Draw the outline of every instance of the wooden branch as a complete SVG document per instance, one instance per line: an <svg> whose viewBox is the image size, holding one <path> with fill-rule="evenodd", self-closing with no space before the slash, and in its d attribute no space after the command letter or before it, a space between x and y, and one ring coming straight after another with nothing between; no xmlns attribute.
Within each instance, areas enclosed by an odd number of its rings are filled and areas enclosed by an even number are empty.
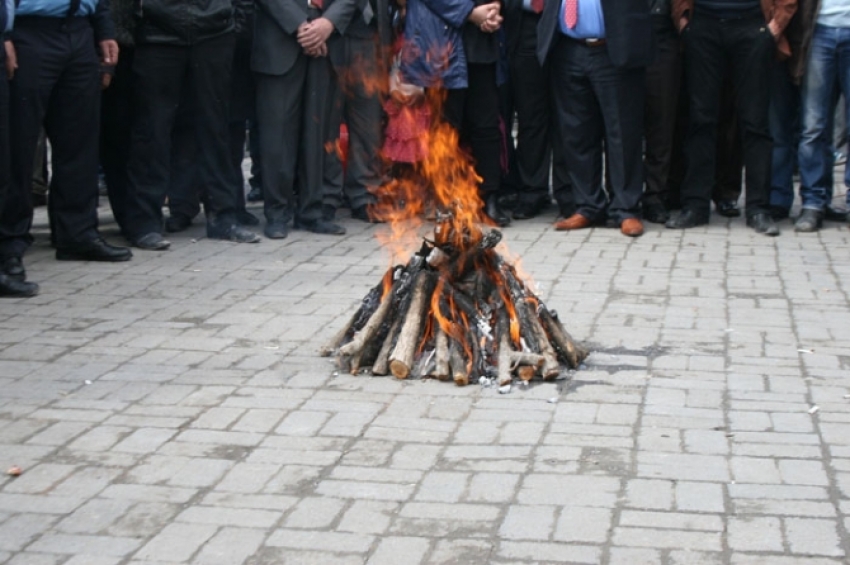
<svg viewBox="0 0 850 565"><path fill-rule="evenodd" d="M374 338L390 309L394 290L396 290L398 283L394 283L392 290L386 294L378 307L361 330L355 334L354 338L347 344L339 348L340 355L354 355L360 353L367 342Z"/></svg>
<svg viewBox="0 0 850 565"><path fill-rule="evenodd" d="M450 353L449 358L450 371L455 384L459 386L465 386L469 384L469 375L466 366L461 347L457 341L451 339L449 349Z"/></svg>
<svg viewBox="0 0 850 565"><path fill-rule="evenodd" d="M512 368L522 365L537 368L542 367L545 363L545 359L544 355L527 352L510 351L510 360Z"/></svg>
<svg viewBox="0 0 850 565"><path fill-rule="evenodd" d="M516 370L518 375L521 380L526 381L531 381L535 375L538 371L537 367L526 365L520 365Z"/></svg>
<svg viewBox="0 0 850 565"><path fill-rule="evenodd" d="M390 370L397 379L404 379L409 376L419 340L419 336L426 310L430 302L431 285L429 284L432 279L427 271L420 271L413 286L410 304L399 332L397 343L390 356Z"/></svg>
<svg viewBox="0 0 850 565"><path fill-rule="evenodd" d="M437 331L435 341L435 363L434 376L441 380L447 380L449 375L449 352L448 337L439 325L437 325Z"/></svg>
<svg viewBox="0 0 850 565"><path fill-rule="evenodd" d="M588 353L586 349L577 345L561 323L552 314L545 306L541 305L540 309L540 319L543 327L558 351L562 360L571 368L576 369L586 357Z"/></svg>
<svg viewBox="0 0 850 565"><path fill-rule="evenodd" d="M512 383L512 377L511 372L510 339L506 332L502 332L499 343L498 365L497 363L499 387Z"/></svg>
<svg viewBox="0 0 850 565"><path fill-rule="evenodd" d="M389 374L389 356L392 349L393 336L396 334L401 323L400 318L396 318L387 335L372 367L372 375L383 376Z"/></svg>
<svg viewBox="0 0 850 565"><path fill-rule="evenodd" d="M541 374L545 380L552 380L560 374L560 366L555 352L546 335L546 333L538 319L534 316L531 323L532 328L540 344L541 351L540 353L544 358L544 363L541 369Z"/></svg>

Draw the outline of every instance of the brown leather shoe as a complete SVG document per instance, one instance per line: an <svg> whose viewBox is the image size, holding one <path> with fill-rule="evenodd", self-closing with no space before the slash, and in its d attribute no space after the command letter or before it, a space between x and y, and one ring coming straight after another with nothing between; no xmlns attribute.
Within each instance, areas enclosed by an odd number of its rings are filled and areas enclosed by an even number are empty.
<svg viewBox="0 0 850 565"><path fill-rule="evenodd" d="M569 217L556 222L554 225L555 230L560 231L575 230L587 228L591 226L592 222L590 219L578 213L576 213Z"/></svg>
<svg viewBox="0 0 850 565"><path fill-rule="evenodd" d="M621 232L626 236L635 237L643 235L644 231L643 223L638 218L626 218L621 222L620 227Z"/></svg>

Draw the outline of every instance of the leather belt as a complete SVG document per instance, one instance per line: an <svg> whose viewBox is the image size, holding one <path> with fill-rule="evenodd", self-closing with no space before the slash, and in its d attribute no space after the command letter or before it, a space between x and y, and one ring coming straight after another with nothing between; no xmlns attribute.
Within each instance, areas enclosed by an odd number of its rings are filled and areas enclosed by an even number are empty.
<svg viewBox="0 0 850 565"><path fill-rule="evenodd" d="M597 47L606 45L607 41L605 38L588 38L586 39L577 39L576 41L585 45L589 47Z"/></svg>

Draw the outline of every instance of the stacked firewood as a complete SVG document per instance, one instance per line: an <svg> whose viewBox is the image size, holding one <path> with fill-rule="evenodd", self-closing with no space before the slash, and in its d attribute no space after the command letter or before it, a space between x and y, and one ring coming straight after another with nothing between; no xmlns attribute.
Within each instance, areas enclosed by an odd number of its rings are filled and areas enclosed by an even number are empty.
<svg viewBox="0 0 850 565"><path fill-rule="evenodd" d="M379 283L365 296L353 317L321 351L324 356L337 355L340 368L354 374L369 371L374 375L392 374L397 378L434 378L464 385L483 378L505 387L516 378L528 381L536 377L552 381L565 369L578 367L589 352L576 343L564 328L555 311L551 310L524 284L514 268L494 249L501 239L501 232L491 228L466 229L463 234L454 233L451 216L438 217L434 241L426 240L406 264L390 268Z"/></svg>

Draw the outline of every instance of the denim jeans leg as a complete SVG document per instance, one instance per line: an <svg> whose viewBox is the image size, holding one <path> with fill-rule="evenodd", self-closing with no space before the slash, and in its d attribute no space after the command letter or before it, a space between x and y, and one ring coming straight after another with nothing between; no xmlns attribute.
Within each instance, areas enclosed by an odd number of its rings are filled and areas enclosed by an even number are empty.
<svg viewBox="0 0 850 565"><path fill-rule="evenodd" d="M839 32L839 37L837 51L838 79L841 90L844 95L845 115L850 117L850 84L850 28L841 28ZM845 166L845 176L844 181L845 185L848 189L845 196L847 208L850 209L850 166Z"/></svg>
<svg viewBox="0 0 850 565"><path fill-rule="evenodd" d="M800 191L803 208L823 210L827 204L832 187L832 118L834 110L838 52L837 48L837 40L839 29L817 25L814 33L809 63L802 87L802 115L803 125L798 155L801 178L801 186Z"/></svg>
<svg viewBox="0 0 850 565"><path fill-rule="evenodd" d="M787 62L776 61L773 67L771 81L772 87L769 115L770 130L774 141L772 159L770 206L789 212L794 200L793 174L796 164L796 150L799 138L800 120L800 88L794 84L789 73Z"/></svg>

